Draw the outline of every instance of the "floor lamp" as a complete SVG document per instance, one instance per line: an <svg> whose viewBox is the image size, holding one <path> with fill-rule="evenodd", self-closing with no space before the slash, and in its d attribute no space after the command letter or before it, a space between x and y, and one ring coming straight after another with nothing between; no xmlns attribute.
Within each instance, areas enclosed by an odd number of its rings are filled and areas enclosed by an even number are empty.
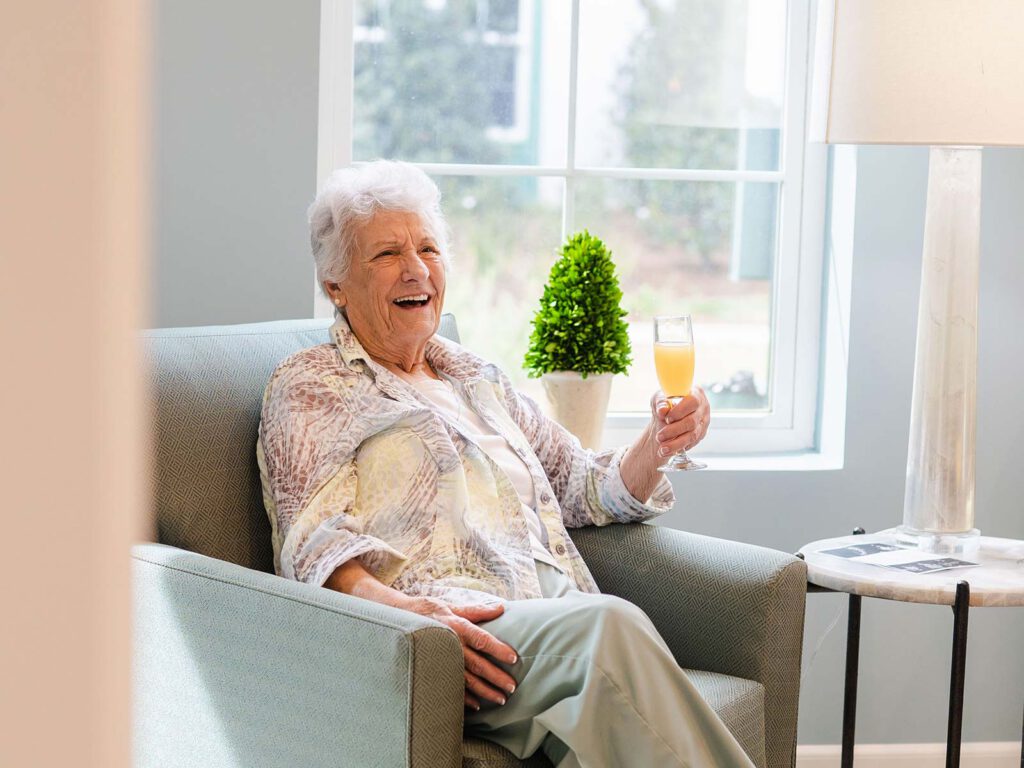
<svg viewBox="0 0 1024 768"><path fill-rule="evenodd" d="M1021 0L822 0L818 12L810 139L838 144L910 144L931 146L903 524L898 529L901 540L932 552L966 552L976 543L979 533L974 521L977 339L981 158L981 146L1024 146L1024 50L1021 46L1024 6Z"/></svg>

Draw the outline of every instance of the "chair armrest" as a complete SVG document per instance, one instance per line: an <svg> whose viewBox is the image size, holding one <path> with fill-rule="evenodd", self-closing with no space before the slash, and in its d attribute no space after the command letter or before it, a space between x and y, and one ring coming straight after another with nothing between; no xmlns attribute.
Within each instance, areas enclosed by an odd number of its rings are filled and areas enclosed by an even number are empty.
<svg viewBox="0 0 1024 768"><path fill-rule="evenodd" d="M573 529L569 531L602 590L624 598L641 607L656 625L682 667L718 672L756 681L765 686L767 751L770 765L791 765L794 755L806 587L806 563L786 553L757 546L702 536L647 523Z"/></svg>
<svg viewBox="0 0 1024 768"><path fill-rule="evenodd" d="M200 765L213 768L242 765L280 768L373 765L456 768L461 767L464 687L462 648L455 634L441 624L415 614L167 546L146 543L133 548L135 627L135 762L139 768L173 768Z"/></svg>

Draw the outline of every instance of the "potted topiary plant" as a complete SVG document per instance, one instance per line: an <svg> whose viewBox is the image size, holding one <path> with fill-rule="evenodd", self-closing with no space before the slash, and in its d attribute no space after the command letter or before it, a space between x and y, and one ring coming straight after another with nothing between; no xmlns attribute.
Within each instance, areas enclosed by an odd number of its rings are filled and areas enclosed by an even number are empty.
<svg viewBox="0 0 1024 768"><path fill-rule="evenodd" d="M541 377L555 419L579 438L584 447L597 448L600 442L613 375L626 372L630 362L631 347L624 318L627 312L619 306L622 296L610 252L600 239L584 231L570 237L563 246L560 257L552 267L537 311L532 322L533 328L524 363L530 377Z"/></svg>

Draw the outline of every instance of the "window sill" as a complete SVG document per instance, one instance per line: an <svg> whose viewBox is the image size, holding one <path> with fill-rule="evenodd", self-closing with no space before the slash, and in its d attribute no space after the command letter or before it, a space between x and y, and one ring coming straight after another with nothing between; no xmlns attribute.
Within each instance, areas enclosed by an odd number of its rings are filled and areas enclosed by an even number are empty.
<svg viewBox="0 0 1024 768"><path fill-rule="evenodd" d="M843 456L813 451L779 454L758 454L723 456L702 456L698 449L692 456L707 465L707 471L721 471L742 472L759 471L790 472L838 470L843 469Z"/></svg>

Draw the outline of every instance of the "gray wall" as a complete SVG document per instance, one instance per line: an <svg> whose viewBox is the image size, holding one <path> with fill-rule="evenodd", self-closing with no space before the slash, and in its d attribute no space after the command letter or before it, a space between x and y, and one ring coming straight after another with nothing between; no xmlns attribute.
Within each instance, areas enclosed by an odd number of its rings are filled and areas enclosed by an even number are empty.
<svg viewBox="0 0 1024 768"><path fill-rule="evenodd" d="M304 213L316 192L319 2L159 0L156 4L155 36L155 253L152 324L157 327L255 321L268 318L311 317L314 277Z"/></svg>
<svg viewBox="0 0 1024 768"><path fill-rule="evenodd" d="M315 191L317 3L161 1L158 5L158 261L154 285L158 326L279 319L311 315L313 283L303 213ZM679 506L661 520L665 525L794 551L806 541L845 534L858 524L871 531L900 523L907 444L928 151L920 149L864 148L859 151L845 468L827 472L704 472L676 478ZM984 164L977 493L978 523L985 534L1024 538L1024 474L1017 466L1024 419L1019 403L1024 361L1017 297L1024 285L1024 151L986 151ZM944 740L951 623L950 609L866 600L864 605L858 741L867 742L935 742ZM1024 610L982 609L971 614L964 737L975 742L1019 739L1024 683ZM801 743L839 742L846 600L833 594L808 597L805 666L818 643L821 647L805 675L800 724ZM840 623L822 640L826 627L837 617Z"/></svg>

